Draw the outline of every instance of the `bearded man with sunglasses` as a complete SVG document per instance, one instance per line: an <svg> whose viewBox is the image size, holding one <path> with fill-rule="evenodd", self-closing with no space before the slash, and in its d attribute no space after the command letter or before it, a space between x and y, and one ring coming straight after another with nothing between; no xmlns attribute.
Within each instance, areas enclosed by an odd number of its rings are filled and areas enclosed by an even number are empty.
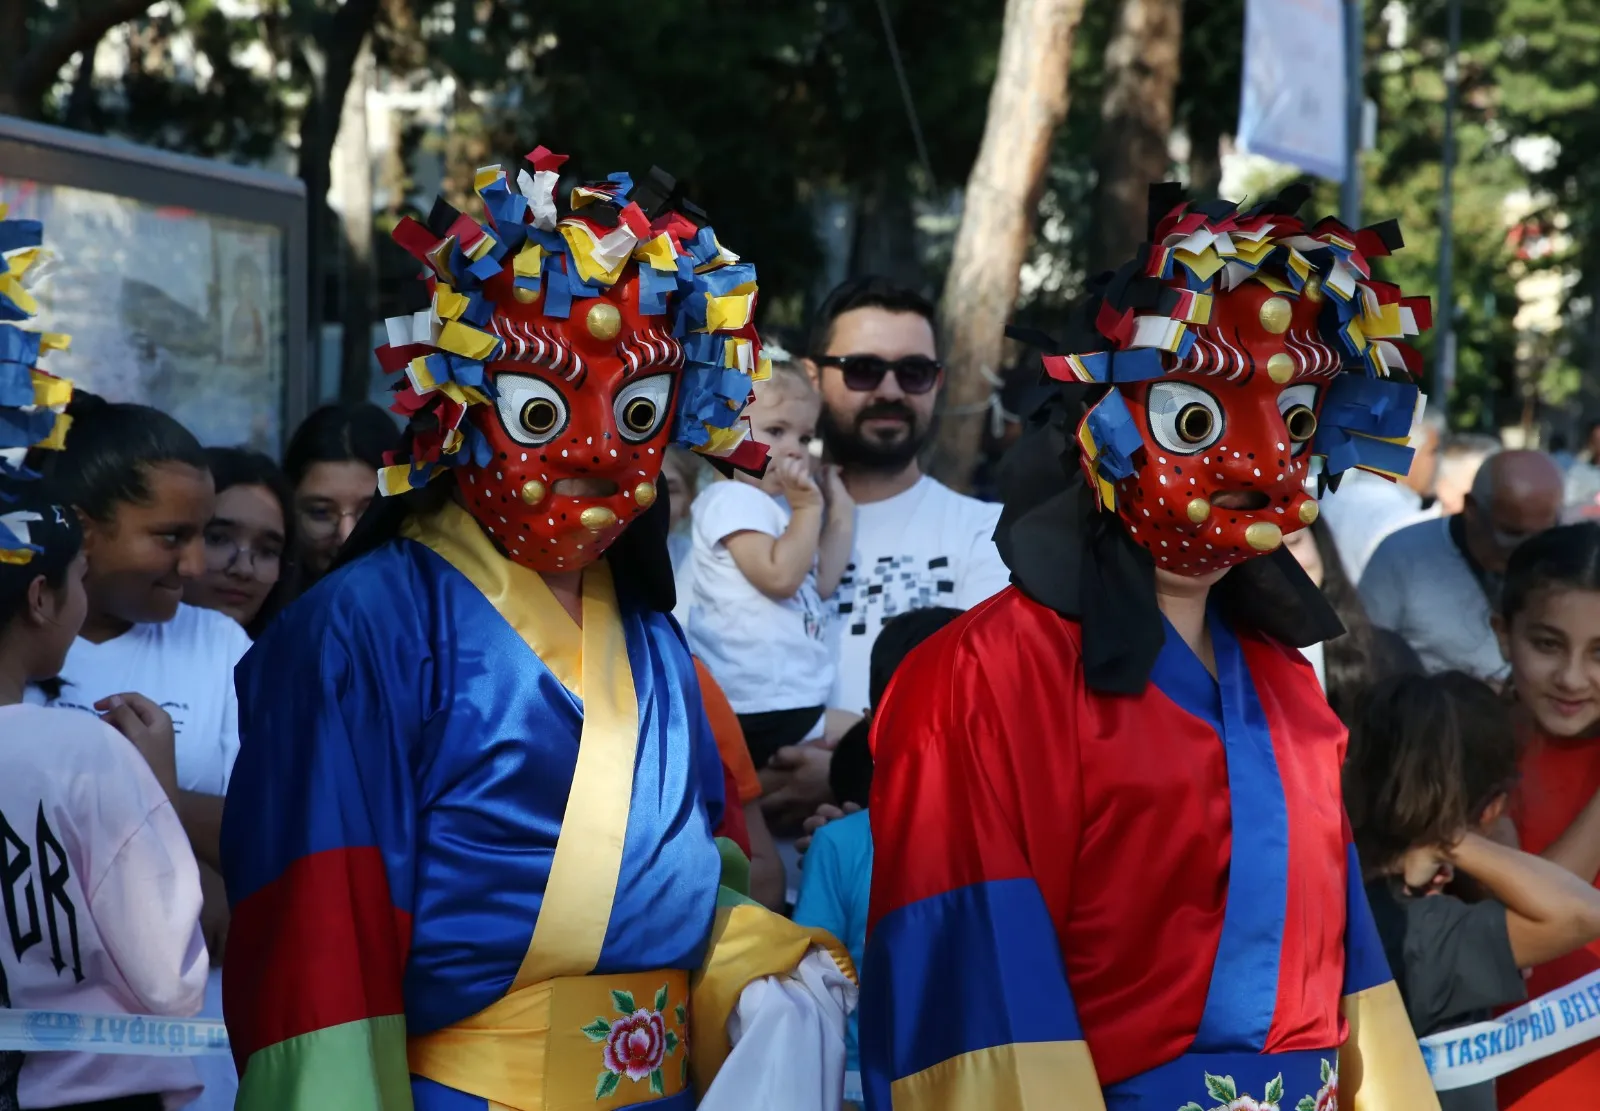
<svg viewBox="0 0 1600 1111"><path fill-rule="evenodd" d="M958 494L922 472L918 457L931 438L943 369L937 357L934 308L922 295L877 276L852 279L833 290L820 307L808 342L808 365L823 399L822 432L828 459L841 467L844 484L857 506L853 558L830 605L838 646L838 676L830 707L854 716L867 708L871 649L885 621L899 613L936 606L968 609L1006 587L1010 576L992 540L1001 507Z"/></svg>

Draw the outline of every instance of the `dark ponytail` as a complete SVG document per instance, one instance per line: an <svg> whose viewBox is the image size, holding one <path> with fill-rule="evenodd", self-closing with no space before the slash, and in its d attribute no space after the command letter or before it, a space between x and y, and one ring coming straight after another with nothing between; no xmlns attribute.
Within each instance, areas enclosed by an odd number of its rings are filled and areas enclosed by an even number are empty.
<svg viewBox="0 0 1600 1111"><path fill-rule="evenodd" d="M1600 522L1584 522L1556 527L1535 535L1517 547L1510 557L1504 578L1501 599L1501 614L1508 628L1535 594L1551 588L1600 590Z"/></svg>
<svg viewBox="0 0 1600 1111"><path fill-rule="evenodd" d="M110 521L121 503L146 503L151 497L147 468L164 463L181 463L202 471L208 470L206 456L197 439L176 419L151 407L127 403L112 403L83 391L76 391L66 413L73 419L64 451L36 452L45 496L53 502L72 506L92 520Z"/></svg>

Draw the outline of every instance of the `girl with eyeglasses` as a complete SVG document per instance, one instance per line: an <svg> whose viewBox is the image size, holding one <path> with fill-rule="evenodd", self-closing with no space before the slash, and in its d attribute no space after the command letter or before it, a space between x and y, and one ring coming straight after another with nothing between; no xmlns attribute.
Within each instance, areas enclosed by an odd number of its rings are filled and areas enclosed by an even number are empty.
<svg viewBox="0 0 1600 1111"><path fill-rule="evenodd" d="M340 548L376 495L379 469L384 465L384 454L399 446L399 430L390 415L373 403L327 405L311 413L296 430L285 452L284 469L292 489L304 586L328 572Z"/></svg>
<svg viewBox="0 0 1600 1111"><path fill-rule="evenodd" d="M265 455L242 448L209 448L205 452L216 487L216 508L204 532L206 572L185 587L185 600L188 604L222 612L237 621L253 640L293 596L295 524L292 491L282 471Z"/></svg>

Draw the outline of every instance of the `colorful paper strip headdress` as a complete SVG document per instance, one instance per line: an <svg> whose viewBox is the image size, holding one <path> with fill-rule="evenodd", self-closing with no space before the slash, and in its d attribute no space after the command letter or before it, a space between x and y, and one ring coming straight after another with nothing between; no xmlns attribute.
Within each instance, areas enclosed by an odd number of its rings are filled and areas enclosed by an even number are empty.
<svg viewBox="0 0 1600 1111"><path fill-rule="evenodd" d="M1244 212L1226 200L1192 205L1174 184L1151 188L1152 237L1092 298L1061 345L1044 339L1046 372L1058 381L1088 385L1127 385L1178 372L1232 376L1261 370L1277 381L1325 379L1309 470L1321 489L1337 487L1339 475L1353 466L1394 479L1407 473L1413 452L1405 445L1423 404L1412 378L1422 369L1420 355L1407 341L1432 326L1429 298L1404 296L1398 286L1373 279L1371 262L1404 246L1395 220L1353 232L1331 216L1309 225L1294 214L1309 195L1301 185ZM1115 508L1115 482L1134 473L1130 452L1142 445L1118 390L1109 390L1094 405L1078 430L1086 468L1102 508ZM1254 284L1264 288L1258 325L1284 348L1257 368L1248 333L1213 326L1217 301Z"/></svg>
<svg viewBox="0 0 1600 1111"><path fill-rule="evenodd" d="M37 364L43 353L68 349L68 336L24 329L18 323L31 320L38 311L37 303L24 284L24 278L42 255L42 226L36 221L7 219L7 207L0 203L0 563L24 565L41 549L29 540L29 522L39 519L36 513L8 509L16 500L5 491L11 483L38 478L24 464L30 449L61 449L71 419L64 413L72 393L71 383L42 371Z"/></svg>
<svg viewBox="0 0 1600 1111"><path fill-rule="evenodd" d="M754 382L769 372L754 325L756 269L722 246L700 210L681 198L675 179L656 169L641 188L625 172L572 188L566 205L558 206L556 191L564 157L541 146L529 154L514 186L499 165L478 170L475 183L488 215L487 226L439 201L425 223L405 218L392 233L396 242L425 264L432 304L416 314L387 320L389 342L377 350L381 366L388 372L404 372L394 410L413 418L409 448L381 475L380 488L389 494L424 485L447 465L488 465L490 445L465 416L473 406L492 406L496 394L488 366L503 360L532 360L550 339L529 316L560 321L623 282L636 282L638 316L660 319L660 328L624 337L619 357L634 364L680 367L671 440L723 464L754 471L764 465L765 447L751 440L742 414ZM567 369L581 376L581 362Z"/></svg>

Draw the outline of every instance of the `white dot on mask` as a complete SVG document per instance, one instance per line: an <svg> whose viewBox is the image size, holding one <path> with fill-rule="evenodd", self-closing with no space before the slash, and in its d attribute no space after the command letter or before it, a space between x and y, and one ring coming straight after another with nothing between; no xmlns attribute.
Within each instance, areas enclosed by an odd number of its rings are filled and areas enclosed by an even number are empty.
<svg viewBox="0 0 1600 1111"><path fill-rule="evenodd" d="M527 453L523 452L520 457L522 462L526 462L528 458Z"/></svg>
<svg viewBox="0 0 1600 1111"><path fill-rule="evenodd" d="M1163 475L1158 476L1160 484L1165 485L1167 484L1167 476Z"/></svg>
<svg viewBox="0 0 1600 1111"><path fill-rule="evenodd" d="M561 453L562 457L564 458L568 457L569 453L567 449L563 449Z"/></svg>
<svg viewBox="0 0 1600 1111"><path fill-rule="evenodd" d="M1253 474L1256 478L1261 476L1261 472L1259 468L1253 469Z"/></svg>

